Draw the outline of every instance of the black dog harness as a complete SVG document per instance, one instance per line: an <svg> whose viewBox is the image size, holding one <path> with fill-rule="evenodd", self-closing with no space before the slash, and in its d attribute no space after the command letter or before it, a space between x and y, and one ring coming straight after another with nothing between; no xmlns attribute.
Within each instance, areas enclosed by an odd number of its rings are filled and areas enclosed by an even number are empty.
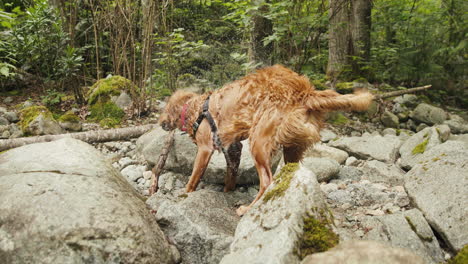
<svg viewBox="0 0 468 264"><path fill-rule="evenodd" d="M220 149L224 151L222 144L217 132L218 130L215 122L210 112L209 111L209 102L210 96L208 96L203 105L202 112L199 116L198 118L192 126L193 130L193 135L195 138L198 129L204 119L206 118L210 126L212 132L213 138L214 147L217 149Z"/></svg>

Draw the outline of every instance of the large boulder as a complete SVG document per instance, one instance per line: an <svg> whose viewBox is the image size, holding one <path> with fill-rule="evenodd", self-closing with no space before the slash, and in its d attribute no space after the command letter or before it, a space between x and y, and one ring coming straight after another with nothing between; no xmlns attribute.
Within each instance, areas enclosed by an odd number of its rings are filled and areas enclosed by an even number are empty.
<svg viewBox="0 0 468 264"><path fill-rule="evenodd" d="M335 147L341 149L358 158L363 159L374 159L379 160L385 162L394 162L397 157L399 146L400 148L401 143L400 139L396 136L388 135L384 136L376 135L371 135L366 133L359 137L345 137L331 142L329 146Z"/></svg>
<svg viewBox="0 0 468 264"><path fill-rule="evenodd" d="M32 106L21 110L21 119L19 123L20 127L24 134L31 135L41 135L56 134L60 134L64 132L60 125L54 118L51 113L46 107L42 106Z"/></svg>
<svg viewBox="0 0 468 264"><path fill-rule="evenodd" d="M415 134L405 141L400 147L399 152L401 156L400 165L403 168L408 170L421 161L422 154L426 151L441 143L441 141L438 130L434 127L428 127Z"/></svg>
<svg viewBox="0 0 468 264"><path fill-rule="evenodd" d="M348 241L341 244L329 251L322 253L314 254L307 257L300 264L340 264L344 263L349 264L407 264L425 264L424 260L420 257L405 249L392 247L373 241Z"/></svg>
<svg viewBox="0 0 468 264"><path fill-rule="evenodd" d="M421 212L417 208L403 212L381 216L369 217L362 225L365 229L369 230L362 239L369 240L381 241L392 246L409 249L414 253L422 257L428 263L439 263L444 261L444 254L436 238Z"/></svg>
<svg viewBox="0 0 468 264"><path fill-rule="evenodd" d="M448 118L448 114L442 109L425 103L422 103L417 106L414 110L414 111L410 113L410 117L415 120L419 122L429 124L427 125L441 124Z"/></svg>
<svg viewBox="0 0 468 264"><path fill-rule="evenodd" d="M156 216L157 220L165 233L175 244L179 250L184 263L198 264L211 263L216 264L220 262L221 258L229 252L229 247L233 239L236 227L240 219L235 212L234 208L234 204L239 199L251 199L249 195L237 192L225 193L203 189L198 191L186 194L179 197L173 197L166 195L156 195L152 197L147 202L149 206L157 211Z"/></svg>
<svg viewBox="0 0 468 264"><path fill-rule="evenodd" d="M173 263L171 248L164 235L142 200L126 181L98 151L88 144L74 139L67 138L52 142L29 145L10 150L0 155L0 258L5 263Z"/></svg>
<svg viewBox="0 0 468 264"><path fill-rule="evenodd" d="M338 236L330 229L331 217L330 211L327 209L325 200L315 176L311 171L293 164L284 166L272 185L268 188L263 196L242 218L237 227L234 240L231 246L230 253L224 257L220 263L225 264L236 263L285 263L292 264L300 262L300 257L316 252L322 252L338 243Z"/></svg>
<svg viewBox="0 0 468 264"><path fill-rule="evenodd" d="M425 152L421 155L420 162L413 167L407 174L405 178L405 187L410 197L414 203L424 214L428 222L447 244L452 250L460 250L464 245L468 243L468 230L466 227L466 219L468 219L468 202L466 188L468 185L468 144L460 141L450 141L449 141L434 147Z"/></svg>
<svg viewBox="0 0 468 264"><path fill-rule="evenodd" d="M169 153L164 169L186 175L188 178L191 174L198 147L194 144L189 136L176 133L174 137L174 144ZM168 134L168 132L159 127L141 136L137 141L137 152L141 154L148 163L155 164L163 147L165 139ZM242 153L237 180L237 184L257 184L259 182L255 165L250 153L248 142L244 140L243 145ZM202 179L205 183L224 184L224 176L226 172L226 160L222 152L215 152L212 156L207 168ZM273 168L278 164L281 155L277 154L274 159Z"/></svg>

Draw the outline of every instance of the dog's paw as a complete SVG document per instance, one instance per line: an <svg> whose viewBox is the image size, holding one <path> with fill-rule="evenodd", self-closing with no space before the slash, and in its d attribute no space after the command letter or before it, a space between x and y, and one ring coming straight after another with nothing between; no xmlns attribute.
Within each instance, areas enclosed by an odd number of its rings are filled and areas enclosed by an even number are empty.
<svg viewBox="0 0 468 264"><path fill-rule="evenodd" d="M248 206L241 205L236 211L236 212L238 216L242 216L247 212L249 211L250 207Z"/></svg>

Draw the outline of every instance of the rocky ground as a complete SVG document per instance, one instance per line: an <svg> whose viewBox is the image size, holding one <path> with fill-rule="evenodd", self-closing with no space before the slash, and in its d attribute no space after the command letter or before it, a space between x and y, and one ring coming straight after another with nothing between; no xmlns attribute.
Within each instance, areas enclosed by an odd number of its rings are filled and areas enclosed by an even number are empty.
<svg viewBox="0 0 468 264"><path fill-rule="evenodd" d="M468 123L460 116L420 101L416 96L407 95L396 98L378 119L371 113L368 117L374 122L366 122L352 116L344 126L332 125L322 131L322 142L309 151L298 169L294 171L286 191L270 200L261 200L241 219L234 212L239 205L250 203L258 190L258 179L253 162L248 151L248 142L244 142L237 189L229 193L222 193L225 164L223 154L215 153L197 191L187 195L183 190L190 174L197 147L186 136L178 133L159 181L159 192L148 198L151 170L160 152L167 132L159 128L131 141L98 143L93 146L102 153L89 160L102 160L113 165L107 169L120 172L124 179L145 198L148 212L138 212L144 220L149 216L156 220L167 241L153 259L189 263L336 263L344 253L349 259L361 264L364 259L380 263L384 258L391 263L444 263L468 244L466 186L468 186ZM11 172L14 162L25 162L26 158L19 154L21 149L44 154L44 150L36 144L9 151L0 156L0 177L5 176L8 180L0 182L0 196L9 198L29 192L25 189L17 190L11 186L21 186L21 182L7 176L56 171L69 175L100 175L99 171L83 172L64 171L58 162L43 167L33 162L30 169L21 168ZM93 220L80 225L93 230L88 237L100 237L99 244L96 239L71 237L82 249L72 249L73 254L98 255L103 261L109 249L103 249L104 241L122 241L122 235L95 235ZM0 256L13 256L9 252L23 243L22 237L12 234L16 227L5 224L0 226ZM277 155L273 167L278 180L266 191L274 193L275 187L283 177L281 155ZM77 157L89 156L89 147L71 140L64 145L78 146L78 151L70 146L70 153L80 153L80 147L87 150ZM8 208L10 214L0 214L0 224L18 214L4 202L0 202L0 209ZM8 122L6 132L17 122L5 108L0 114ZM318 251L311 244L326 244L325 250L339 242L339 246L325 253L311 254ZM53 151L60 152L54 143L44 143L47 153ZM44 183L44 193L58 191ZM121 252L126 252L125 245L111 244ZM146 259L139 256L132 256L136 262L145 263ZM126 253L116 253L115 258L128 259ZM97 190L109 198L114 191ZM80 170L89 166L78 162ZM156 229L148 226L138 228L143 230ZM100 219L98 215L90 214L93 219ZM312 234L321 234L318 239ZM130 202L120 201L128 206ZM100 208L98 204L90 208Z"/></svg>

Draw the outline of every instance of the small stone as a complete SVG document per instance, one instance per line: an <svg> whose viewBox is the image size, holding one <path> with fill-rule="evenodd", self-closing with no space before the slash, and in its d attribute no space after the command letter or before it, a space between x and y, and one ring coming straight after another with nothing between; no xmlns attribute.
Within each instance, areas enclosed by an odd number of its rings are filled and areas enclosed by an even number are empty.
<svg viewBox="0 0 468 264"><path fill-rule="evenodd" d="M337 184L331 183L327 184L321 184L320 186L321 190L325 193L330 193L330 192L338 190L338 188Z"/></svg>
<svg viewBox="0 0 468 264"><path fill-rule="evenodd" d="M26 108L30 107L34 105L34 103L30 101L25 101L22 106L23 109Z"/></svg>
<svg viewBox="0 0 468 264"><path fill-rule="evenodd" d="M344 210L347 210L353 206L349 203L345 203L340 207Z"/></svg>
<svg viewBox="0 0 468 264"><path fill-rule="evenodd" d="M365 235L364 231L359 229L360 230L358 230L354 233L359 237L363 237Z"/></svg>
<svg viewBox="0 0 468 264"><path fill-rule="evenodd" d="M13 102L13 98L11 97L7 97L2 101L6 104L9 104Z"/></svg>
<svg viewBox="0 0 468 264"><path fill-rule="evenodd" d="M418 132L428 127L428 125L424 123L419 124L416 128L417 133Z"/></svg>
<svg viewBox="0 0 468 264"><path fill-rule="evenodd" d="M341 183L339 184L338 185L338 189L343 190L347 188L346 184L345 183Z"/></svg>
<svg viewBox="0 0 468 264"><path fill-rule="evenodd" d="M392 187L393 190L397 192L404 193L405 193L405 188L402 186L396 186Z"/></svg>
<svg viewBox="0 0 468 264"><path fill-rule="evenodd" d="M398 206L403 207L408 206L410 203L409 197L405 194L407 193L400 193L396 196L395 201L395 202Z"/></svg>
<svg viewBox="0 0 468 264"><path fill-rule="evenodd" d="M357 131L352 131L351 134L352 137L360 137L361 135L361 133Z"/></svg>
<svg viewBox="0 0 468 264"><path fill-rule="evenodd" d="M19 121L19 117L18 117L17 113L13 112L6 112L5 111L4 116L9 122L17 122Z"/></svg>
<svg viewBox="0 0 468 264"><path fill-rule="evenodd" d="M147 180L150 180L152 176L152 171L146 171L144 172L143 173L143 178Z"/></svg>
<svg viewBox="0 0 468 264"><path fill-rule="evenodd" d="M134 160L127 157L123 157L123 158L119 160L119 163L122 168L124 168L128 166L129 165L130 165L138 163Z"/></svg>
<svg viewBox="0 0 468 264"><path fill-rule="evenodd" d="M2 139L8 139L11 135L9 131L7 130L3 132L1 136Z"/></svg>
<svg viewBox="0 0 468 264"><path fill-rule="evenodd" d="M379 209L375 210L366 210L365 213L367 215L376 216L380 216L385 215L384 211L383 211Z"/></svg>
<svg viewBox="0 0 468 264"><path fill-rule="evenodd" d="M351 156L346 160L345 165L348 166L354 166L358 165L359 162L358 162L357 158L353 157L355 156Z"/></svg>
<svg viewBox="0 0 468 264"><path fill-rule="evenodd" d="M5 118L1 116L0 117L0 126L5 126L9 125L9 121Z"/></svg>
<svg viewBox="0 0 468 264"><path fill-rule="evenodd" d="M396 130L393 128L387 128L383 130L382 134L383 136L388 135L392 135L396 136L397 134Z"/></svg>

